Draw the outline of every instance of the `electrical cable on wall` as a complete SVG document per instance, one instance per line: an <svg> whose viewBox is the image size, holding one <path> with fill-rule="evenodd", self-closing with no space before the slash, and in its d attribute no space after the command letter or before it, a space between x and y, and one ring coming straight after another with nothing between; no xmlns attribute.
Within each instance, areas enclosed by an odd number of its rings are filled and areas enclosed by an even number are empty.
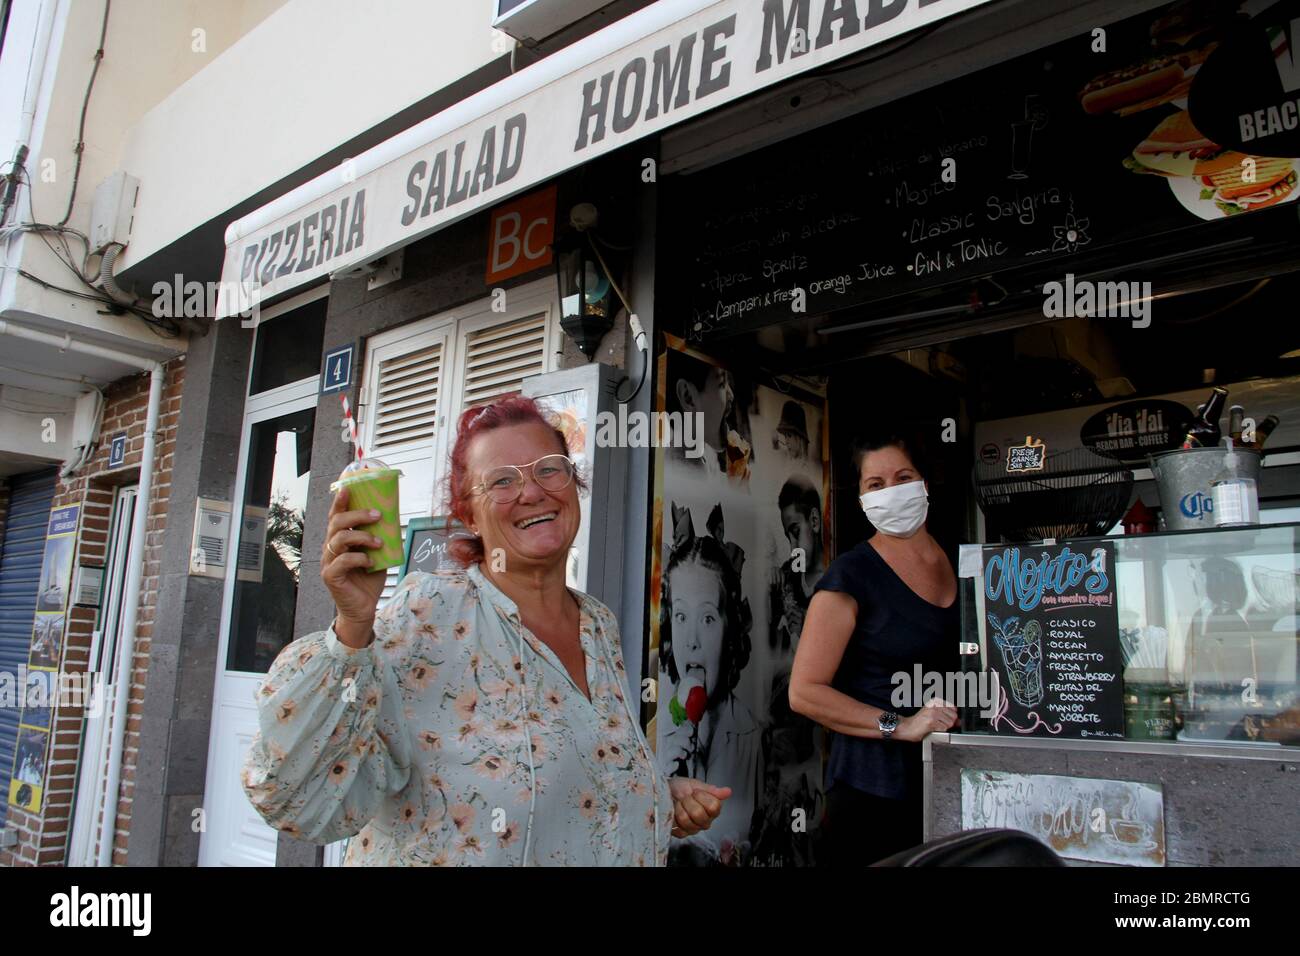
<svg viewBox="0 0 1300 956"><path fill-rule="evenodd" d="M57 224L64 228L71 217L75 201L85 146L84 140L85 126L89 103L99 68L104 56L104 47L111 5L111 0L105 0L105 6L98 46L93 58L94 62L83 101L79 121L77 142L74 151L76 157L73 178L67 210L62 220Z"/></svg>
<svg viewBox="0 0 1300 956"><path fill-rule="evenodd" d="M5 409L13 414L39 418L48 417L52 415L59 414L64 410L34 410L26 409L13 405L8 402L0 400L0 409Z"/></svg>
<svg viewBox="0 0 1300 956"><path fill-rule="evenodd" d="M15 205L20 179L18 173L24 164L29 153L29 147L25 144L20 144L17 149L13 160L6 161L5 165L12 167L3 177L4 181L4 189L3 194L0 198L0 226L7 222L9 210Z"/></svg>
<svg viewBox="0 0 1300 956"><path fill-rule="evenodd" d="M98 313L117 315L129 313L141 319L154 333L167 338L176 338L183 334L184 328L170 317L160 316L137 305L139 299L117 286L111 271L113 262L124 247L114 243L111 254L103 256L94 279L90 278L91 244L89 236L67 225L74 211L85 145L84 137L89 103L103 57L112 0L105 0L100 37L79 118L73 178L66 212L58 224L42 223L35 213L31 177L25 165L26 149L21 147L8 174L4 198L4 216L0 218L0 243L6 243L17 233L32 233L38 236L54 256L89 290L89 294L65 287L18 268L18 274L46 289L108 306ZM18 208L18 191L23 184L27 186L30 221L4 226L10 208ZM80 242L84 251L79 266L68 240L69 236ZM51 236L58 244L58 249L51 241Z"/></svg>
<svg viewBox="0 0 1300 956"><path fill-rule="evenodd" d="M41 378L46 378L89 387L96 387L85 375L74 378L69 376L61 376L51 372L46 371L41 373ZM31 370L0 363L0 368L9 371L31 374Z"/></svg>
<svg viewBox="0 0 1300 956"><path fill-rule="evenodd" d="M644 384L650 360L645 342L646 336L638 318L635 314L629 313L629 322L632 328L634 339L638 349L643 354L642 368L637 385L631 394L625 398L620 397L616 389L615 398L621 404L626 404L636 397ZM630 381L629 377L625 376L623 382ZM621 389L622 381L617 388Z"/></svg>
<svg viewBox="0 0 1300 956"><path fill-rule="evenodd" d="M120 315L129 312L144 321L155 333L167 338L179 337L184 331L180 324L169 317L155 315L149 310L135 304L136 300L118 287L115 282L104 282L102 258L97 278L105 285L106 292L96 286L87 274L91 258L89 237L75 228L60 224L49 224L38 221L33 206L30 176L25 166L15 163L15 172L19 183L28 188L28 207L33 221L16 223L0 229L0 242L6 242L17 233L31 233L37 235L55 257L88 289L89 293L67 288L39 277L23 269L16 270L19 275L46 289L109 306L108 310L100 310L100 314ZM74 252L68 242L69 235L79 241L85 251L78 267ZM117 242L109 267L124 246ZM115 289L123 298L116 298L111 294ZM51 235L58 242L58 248L51 241Z"/></svg>

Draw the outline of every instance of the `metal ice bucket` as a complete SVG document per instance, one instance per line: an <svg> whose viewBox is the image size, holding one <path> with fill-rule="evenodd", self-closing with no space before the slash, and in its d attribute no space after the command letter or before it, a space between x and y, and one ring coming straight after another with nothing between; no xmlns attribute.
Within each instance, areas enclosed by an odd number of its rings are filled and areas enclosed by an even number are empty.
<svg viewBox="0 0 1300 956"><path fill-rule="evenodd" d="M1181 449L1150 456L1149 461L1156 479L1166 528L1170 530L1201 530L1215 527L1211 483L1225 470L1226 447L1206 448ZM1236 449L1238 475L1260 481L1261 455L1256 450Z"/></svg>

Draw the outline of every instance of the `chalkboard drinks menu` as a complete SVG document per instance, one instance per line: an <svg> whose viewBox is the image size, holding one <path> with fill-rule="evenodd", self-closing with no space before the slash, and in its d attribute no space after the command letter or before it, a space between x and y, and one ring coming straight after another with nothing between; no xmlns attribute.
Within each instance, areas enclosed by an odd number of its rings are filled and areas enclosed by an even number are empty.
<svg viewBox="0 0 1300 956"><path fill-rule="evenodd" d="M1122 665L1112 543L1100 543L1082 548L1072 544L989 546L982 552L988 663L998 677L999 699L993 705L989 729L997 733L1075 737L1124 737Z"/></svg>
<svg viewBox="0 0 1300 956"><path fill-rule="evenodd" d="M707 342L768 325L840 312L859 322L925 310L916 294L943 295L939 307L965 308L972 285L992 275L1002 282L978 284L982 306L1115 260L1131 266L1158 255L1151 241L1161 235L1182 250L1212 246L1238 234L1238 212L1282 225L1282 219L1254 211L1292 201L1300 190L1262 199L1223 179L1246 154L1219 151L1189 123L1186 96L1200 68L1245 15L1232 0L1222 0L1220 12L1192 30L1168 8L1107 25L1104 51L1089 33L797 136L726 163L667 181L663 250L688 341ZM1290 159L1266 165L1289 184L1297 176Z"/></svg>

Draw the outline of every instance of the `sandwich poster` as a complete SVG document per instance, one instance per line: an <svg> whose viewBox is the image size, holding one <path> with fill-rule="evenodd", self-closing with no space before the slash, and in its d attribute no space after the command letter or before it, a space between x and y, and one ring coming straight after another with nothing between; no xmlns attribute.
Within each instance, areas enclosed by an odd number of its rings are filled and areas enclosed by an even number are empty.
<svg viewBox="0 0 1300 956"><path fill-rule="evenodd" d="M1152 55L1097 75L1081 90L1081 106L1089 116L1144 117L1151 127L1123 163L1130 172L1149 178L1154 189L1166 188L1185 210L1203 220L1222 219L1295 201L1297 181L1294 155L1300 155L1300 135L1282 135L1300 126L1296 97L1300 95L1300 72L1294 64L1290 24L1300 16L1300 0L1278 3L1232 1L1221 3L1179 3L1151 22Z"/></svg>

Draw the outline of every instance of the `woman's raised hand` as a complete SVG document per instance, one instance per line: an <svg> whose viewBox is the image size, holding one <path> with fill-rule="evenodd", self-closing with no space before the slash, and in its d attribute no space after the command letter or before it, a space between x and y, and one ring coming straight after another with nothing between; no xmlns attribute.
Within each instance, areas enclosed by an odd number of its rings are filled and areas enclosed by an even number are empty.
<svg viewBox="0 0 1300 956"><path fill-rule="evenodd" d="M367 532L356 530L357 526L372 523L380 517L378 512L363 510L347 511L348 491L345 486L337 492L330 509L327 530L321 556L321 578L331 593L337 610L335 629L341 641L350 646L361 647L369 643L376 607L384 587L386 574L370 571L371 559L365 552L352 548L376 548L382 546L380 540Z"/></svg>

